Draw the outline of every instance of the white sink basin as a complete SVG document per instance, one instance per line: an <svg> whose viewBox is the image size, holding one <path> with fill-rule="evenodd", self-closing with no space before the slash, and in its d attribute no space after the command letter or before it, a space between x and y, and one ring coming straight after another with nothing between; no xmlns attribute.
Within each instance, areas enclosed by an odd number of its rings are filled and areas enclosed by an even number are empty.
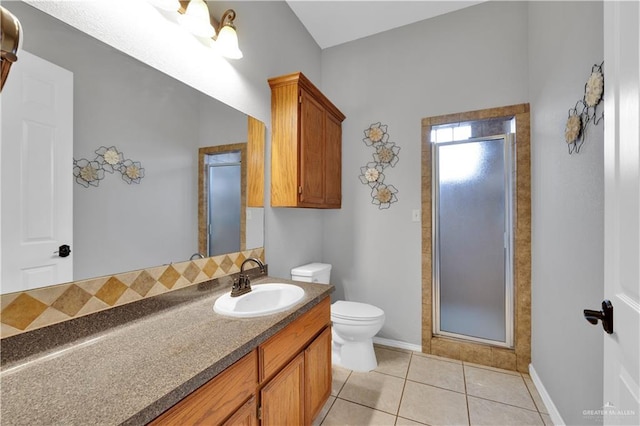
<svg viewBox="0 0 640 426"><path fill-rule="evenodd" d="M214 311L218 314L235 317L257 317L281 312L291 307L301 300L305 294L303 289L295 285L280 283L267 283L252 286L252 291L237 297L231 297L230 293L226 293L217 299L214 304Z"/></svg>

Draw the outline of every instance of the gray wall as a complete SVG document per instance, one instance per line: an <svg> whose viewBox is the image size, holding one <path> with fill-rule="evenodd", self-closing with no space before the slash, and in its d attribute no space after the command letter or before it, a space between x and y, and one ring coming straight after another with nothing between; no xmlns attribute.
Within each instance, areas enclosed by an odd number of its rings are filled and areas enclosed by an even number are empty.
<svg viewBox="0 0 640 426"><path fill-rule="evenodd" d="M337 285L336 297L371 303L385 310L386 320L380 336L417 345L421 345L421 224L411 220L412 209L421 209L421 119L425 117L528 102L527 35L527 4L519 2L489 2L325 50L322 59L323 92L348 116L343 125L343 206L341 210L324 212L323 260L334 265L331 281ZM398 188L398 201L387 210L380 210L371 203L370 188L359 181L360 167L371 161L373 150L362 142L364 130L377 121L388 125L389 139L401 147L398 164L385 170L386 182Z"/></svg>
<svg viewBox="0 0 640 426"><path fill-rule="evenodd" d="M586 140L579 154L569 155L563 139L568 110L581 98L593 64L603 60L603 7L601 2L530 2L529 7L529 84L532 124L532 364L563 418L567 424L594 424L597 419L582 416L582 410L598 410L602 407L603 366L603 328L590 326L582 317L583 308L599 308L603 295L603 169L603 122L597 126L589 125ZM606 63L604 69L606 85Z"/></svg>

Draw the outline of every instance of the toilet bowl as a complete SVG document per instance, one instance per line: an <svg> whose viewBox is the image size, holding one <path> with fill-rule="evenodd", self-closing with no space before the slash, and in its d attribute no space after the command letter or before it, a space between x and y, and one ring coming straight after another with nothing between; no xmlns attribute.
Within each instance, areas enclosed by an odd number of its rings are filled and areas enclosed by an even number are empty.
<svg viewBox="0 0 640 426"><path fill-rule="evenodd" d="M334 364L356 371L369 371L377 368L377 361L374 350L372 339L382 327L385 318L383 310L375 306L363 303L347 301L336 301L331 306L331 318L333 326L332 333L333 340L332 345L332 360Z"/></svg>
<svg viewBox="0 0 640 426"><path fill-rule="evenodd" d="M348 369L361 372L373 370L377 367L377 361L374 350L372 339L383 326L385 317L383 310L373 305L350 301L336 301L331 305L332 335L332 363ZM331 265L320 263L312 263L291 269L292 280L329 284Z"/></svg>

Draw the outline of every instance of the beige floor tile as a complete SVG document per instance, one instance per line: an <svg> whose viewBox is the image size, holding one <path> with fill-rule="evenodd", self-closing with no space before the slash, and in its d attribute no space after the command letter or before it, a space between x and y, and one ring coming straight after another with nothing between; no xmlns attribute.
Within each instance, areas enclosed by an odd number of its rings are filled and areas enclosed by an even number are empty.
<svg viewBox="0 0 640 426"><path fill-rule="evenodd" d="M407 378L414 381L463 393L465 392L465 388L462 365L427 357L413 357L411 361Z"/></svg>
<svg viewBox="0 0 640 426"><path fill-rule="evenodd" d="M395 376L397 377L406 378L408 368L411 357L411 354L407 352L402 352L377 346L374 347L378 363L378 367L374 371Z"/></svg>
<svg viewBox="0 0 640 426"><path fill-rule="evenodd" d="M322 426L346 426L350 425L359 426L374 425L378 426L391 425L395 425L395 416L360 405L337 398L329 412L322 423Z"/></svg>
<svg viewBox="0 0 640 426"><path fill-rule="evenodd" d="M442 425L468 425L468 421L466 401L465 395L459 393L409 381L407 380L398 416L405 418L425 423L433 426Z"/></svg>
<svg viewBox="0 0 640 426"><path fill-rule="evenodd" d="M481 425L486 425L490 426L499 425L504 425L515 426L522 425L531 426L535 425L539 426L543 426L542 419L537 411L532 411L479 398L469 397L469 406L470 426Z"/></svg>
<svg viewBox="0 0 640 426"><path fill-rule="evenodd" d="M320 426L336 399L335 397L331 396L330 396L325 404L312 423L312 426Z"/></svg>
<svg viewBox="0 0 640 426"><path fill-rule="evenodd" d="M492 371L499 372L516 376L522 376L520 375L522 374L517 371L503 369L484 365L465 361L463 365L471 367L479 368Z"/></svg>
<svg viewBox="0 0 640 426"><path fill-rule="evenodd" d="M536 410L536 407L531 397L522 377L489 370L465 366L464 369L466 384L467 394L494 401L532 410Z"/></svg>
<svg viewBox="0 0 640 426"><path fill-rule="evenodd" d="M395 425L398 426L421 426L426 424L422 423L413 420L407 419L401 417L397 417Z"/></svg>
<svg viewBox="0 0 640 426"><path fill-rule="evenodd" d="M404 385L404 379L380 373L374 371L366 373L352 372L338 396L340 398L395 415L397 414Z"/></svg>
<svg viewBox="0 0 640 426"><path fill-rule="evenodd" d="M332 387L331 396L337 396L351 373L351 370L346 369L338 366L332 366Z"/></svg>
<svg viewBox="0 0 640 426"><path fill-rule="evenodd" d="M523 375L524 380L527 387L530 393L539 412L547 414L548 411L533 382L529 375Z"/></svg>
<svg viewBox="0 0 640 426"><path fill-rule="evenodd" d="M413 355L422 357L435 359L439 360L458 364L462 364L462 361L451 358L448 358L440 356L418 352L413 352Z"/></svg>

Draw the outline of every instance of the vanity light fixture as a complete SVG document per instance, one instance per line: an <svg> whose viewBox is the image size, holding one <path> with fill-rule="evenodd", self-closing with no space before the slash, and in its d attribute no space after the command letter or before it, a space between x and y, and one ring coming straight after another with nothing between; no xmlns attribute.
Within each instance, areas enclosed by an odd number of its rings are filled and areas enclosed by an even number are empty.
<svg viewBox="0 0 640 426"><path fill-rule="evenodd" d="M198 37L207 38L211 38L215 36L216 32L210 21L210 17L209 10L204 0L190 0L188 5L184 13L180 15L179 20L180 24L182 25L193 34Z"/></svg>
<svg viewBox="0 0 640 426"><path fill-rule="evenodd" d="M11 67L18 59L17 54L20 47L22 29L20 23L16 17L4 7L0 6L0 43L1 47L0 58L0 92L6 81Z"/></svg>
<svg viewBox="0 0 640 426"><path fill-rule="evenodd" d="M154 0L175 5L177 3L179 7L176 9L179 14L178 22L186 28L197 37L201 38L224 57L232 59L239 59L244 56L238 46L238 39L234 21L236 14L232 8L225 11L219 24L217 22L211 23L211 17L205 0L190 0L185 9L182 5L186 2L174 2L171 0Z"/></svg>
<svg viewBox="0 0 640 426"><path fill-rule="evenodd" d="M233 22L236 17L236 12L232 9L227 9L224 13L217 31L217 36L214 37L215 43L215 48L219 51L222 56L232 59L239 59L243 57L243 55L238 45L238 39L236 29Z"/></svg>

